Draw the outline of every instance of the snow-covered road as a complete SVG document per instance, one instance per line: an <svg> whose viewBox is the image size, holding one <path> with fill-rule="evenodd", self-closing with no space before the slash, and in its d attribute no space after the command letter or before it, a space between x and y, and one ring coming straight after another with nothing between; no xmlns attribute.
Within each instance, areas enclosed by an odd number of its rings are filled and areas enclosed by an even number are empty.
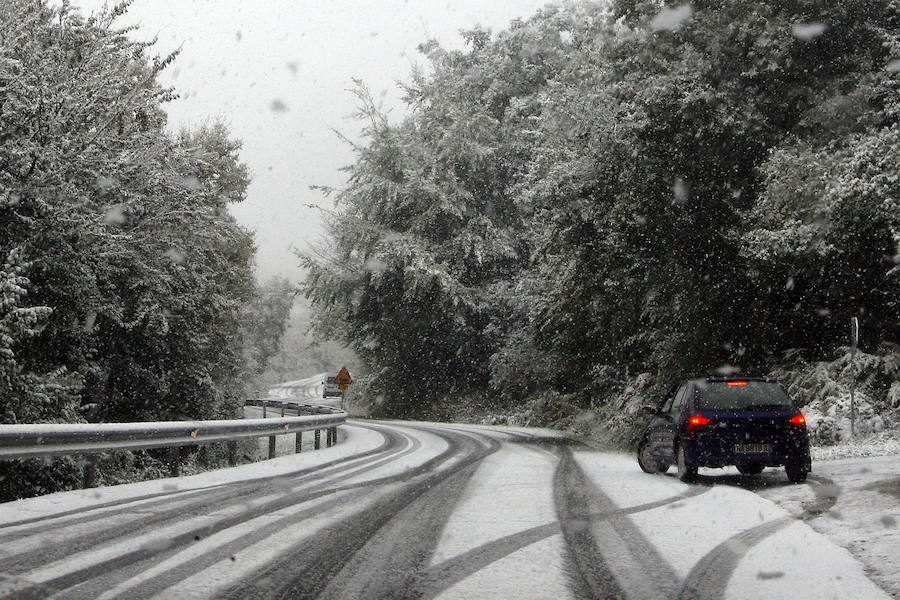
<svg viewBox="0 0 900 600"><path fill-rule="evenodd" d="M770 470L757 479L712 470L695 485L687 485L670 476L643 474L631 456L593 451L546 430L417 423L355 421L343 428L342 443L334 447L194 476L65 493L0 505L0 598L435 598L661 599L668 598L838 598L873 599L890 597L869 578L862 563L832 541L832 531L810 526L836 508L835 474L813 476L808 485L782 485L783 471ZM897 477L890 461L883 461L884 482ZM880 525L897 528L889 504Z"/></svg>

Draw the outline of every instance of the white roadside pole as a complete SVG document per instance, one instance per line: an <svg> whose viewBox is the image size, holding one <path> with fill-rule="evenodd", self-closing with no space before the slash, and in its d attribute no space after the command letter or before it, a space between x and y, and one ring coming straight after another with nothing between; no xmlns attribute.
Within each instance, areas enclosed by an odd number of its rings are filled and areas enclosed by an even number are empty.
<svg viewBox="0 0 900 600"><path fill-rule="evenodd" d="M855 356L858 345L859 321L855 316L851 318L851 350L850 354L851 378L850 401L851 437L854 438L856 429L855 424L856 417L855 412L855 389L856 385Z"/></svg>

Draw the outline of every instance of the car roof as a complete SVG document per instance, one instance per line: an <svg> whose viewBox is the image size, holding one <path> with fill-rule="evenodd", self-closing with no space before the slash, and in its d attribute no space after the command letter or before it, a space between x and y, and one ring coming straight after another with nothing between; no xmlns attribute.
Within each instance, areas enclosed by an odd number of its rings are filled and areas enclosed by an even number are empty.
<svg viewBox="0 0 900 600"><path fill-rule="evenodd" d="M754 377L730 376L710 376L706 377L698 377L692 381L703 380L710 383L715 382L742 381L751 381L769 383L780 383L777 379L770 378Z"/></svg>

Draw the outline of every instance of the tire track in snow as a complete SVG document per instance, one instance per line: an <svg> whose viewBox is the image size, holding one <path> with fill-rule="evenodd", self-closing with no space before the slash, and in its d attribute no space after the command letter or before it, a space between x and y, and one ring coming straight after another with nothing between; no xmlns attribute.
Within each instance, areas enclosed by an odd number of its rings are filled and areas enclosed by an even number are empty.
<svg viewBox="0 0 900 600"><path fill-rule="evenodd" d="M87 581L54 596L59 600L74 600L98 597L106 593L106 597L125 598L149 598L219 562L230 560L239 553L255 544L298 525L307 519L321 515L323 508L317 505L273 521L224 543L219 544L213 549L196 556L179 561L177 566L166 568L147 577L146 573L178 557L186 548L163 552L149 559L131 564L117 571L110 577L101 576ZM358 500L370 492L361 487L340 498L340 502Z"/></svg>
<svg viewBox="0 0 900 600"><path fill-rule="evenodd" d="M665 560L626 515L617 513L617 506L590 481L575 460L569 447L560 446L560 461L554 480L554 494L561 529L573 571L570 576L576 598L591 598L661 600L670 599L677 590L678 577ZM592 518L595 513L609 513L610 517L599 521Z"/></svg>
<svg viewBox="0 0 900 600"><path fill-rule="evenodd" d="M720 600L723 596L728 583L740 561L752 547L774 533L795 522L794 517L783 517L744 531L729 538L712 549L698 561L685 578L678 596L678 600Z"/></svg>
<svg viewBox="0 0 900 600"><path fill-rule="evenodd" d="M68 526L132 511L135 504L143 502L141 508L152 508L169 503L171 496L179 494L186 495L202 494L211 491L248 484L265 485L274 481L293 479L334 467L348 462L391 451L400 442L400 438L390 430L381 427L354 423L354 425L377 431L386 437L384 443L370 450L340 458L315 466L261 478L257 478L244 482L232 482L217 484L196 489L180 490L176 489L126 498L22 520L4 523L0 523L0 529L18 528L15 532L0 534L0 545L10 539L20 539L23 534L40 534L55 527ZM81 514L86 515L80 518L66 519L64 518ZM19 528L30 524L38 524L32 528ZM106 508L124 507L110 512ZM55 521L49 525L45 523L50 520ZM101 510L103 514L93 514ZM156 500L153 502L144 502L149 500Z"/></svg>
<svg viewBox="0 0 900 600"><path fill-rule="evenodd" d="M437 434L446 439L449 447L440 457L440 461L433 459L408 472L426 477L392 493L357 513L327 528L327 535L318 536L284 554L262 573L257 573L227 590L221 597L242 600L246 598L317 598L335 577L349 564L353 556L373 540L379 532L407 507L434 488L499 449L500 443L486 436L487 448L468 435L423 426L421 430ZM467 448L467 455L447 469L435 473L430 471L459 453L461 448ZM418 532L424 539L421 545L417 544L417 552L428 552L429 538L438 532ZM416 564L419 560L414 553L403 558L401 562ZM382 589L389 587L391 582L382 582ZM385 531L386 540L391 540L391 533Z"/></svg>
<svg viewBox="0 0 900 600"><path fill-rule="evenodd" d="M387 457L377 457L377 463L368 463L365 467L349 471L338 477L332 477L327 482L297 491L292 500L284 498L247 510L240 514L190 531L158 543L152 541L141 546L138 551L128 553L131 558L123 561L119 558L84 568L80 573L58 578L49 583L68 589L75 585L79 591L72 597L77 598L96 595L133 577L140 577L144 568L152 568L182 551L193 541L198 541L272 512L287 509L291 506L346 491L358 490L409 477L411 472L329 488L336 483L364 474L389 462L415 452L422 445L418 439L413 439L403 452L396 452ZM153 576L151 583L140 582L142 592L137 597L149 596L154 585L163 589L169 586L165 581L185 579L219 560L223 560L265 538L261 534L274 535L277 531L322 512L321 507L310 511L305 511L299 519L294 515L286 516L277 523L264 526L255 532L241 536L223 546L227 551L222 550L186 560L178 566ZM129 586L124 597L135 597ZM193 534L193 540L187 539ZM81 581L73 578L79 576Z"/></svg>
<svg viewBox="0 0 900 600"><path fill-rule="evenodd" d="M686 576L678 596L678 600L711 600L721 598L733 573L737 568L740 561L751 548L769 536L774 534L797 520L808 521L827 513L836 504L841 492L840 487L832 480L826 477L810 475L807 483L815 495L815 501L803 505L803 513L798 517L786 517L763 523L756 527L739 533L718 545L700 559Z"/></svg>
<svg viewBox="0 0 900 600"><path fill-rule="evenodd" d="M485 567L521 549L562 532L560 521L555 522L537 526L500 538L433 566L426 570L423 576L422 590L422 598L429 599L436 597L442 592ZM612 511L593 513L586 516L593 522L638 513L657 508L708 492L712 488L704 487L692 487L686 492L656 501Z"/></svg>
<svg viewBox="0 0 900 600"><path fill-rule="evenodd" d="M841 487L828 477L809 475L807 484L811 487L816 499L812 503L803 503L803 513L800 517L801 520L808 521L823 515L832 509L836 503L841 493ZM813 481L817 485L811 485Z"/></svg>
<svg viewBox="0 0 900 600"><path fill-rule="evenodd" d="M259 516L285 508L293 504L315 499L335 492L377 484L380 480L367 481L331 489L320 489L324 486L331 485L337 480L341 480L356 476L364 472L378 467L379 465L369 466L331 480L312 489L305 489L289 494L283 494L276 500L265 502L249 509L214 522L173 536L163 543L145 543L131 551L124 552L115 558L87 565L83 568L66 572L50 580L35 584L36 587L64 590L98 577L106 576L110 573L142 561L151 560L155 562L158 555L183 547L223 530ZM18 564L18 571L26 573L50 564L54 561L38 556L36 562ZM59 558L60 551L66 557L76 553L68 545L61 545L58 552L52 552L52 558ZM187 517L184 512L165 513L177 521ZM420 446L420 442L414 438L407 452L411 452ZM128 536L118 536L136 538L134 530L128 530ZM393 457L380 458L385 461L394 459ZM3 568L9 568L5 560ZM90 550L92 546L88 546L84 551ZM398 439L407 439L397 435Z"/></svg>
<svg viewBox="0 0 900 600"><path fill-rule="evenodd" d="M89 521L99 521L101 528L57 542L3 557L4 569L8 573L19 574L34 569L37 565L48 564L80 552L84 552L123 537L135 537L152 532L165 524L205 515L212 506L217 510L225 510L237 504L246 504L266 495L279 496L278 499L250 509L243 514L255 514L268 507L281 506L286 493L296 495L295 486L313 483L327 477L327 482L320 485L328 485L377 468L397 455L417 449L421 443L415 439L411 440L387 429L383 433L389 437L388 450L377 455L368 457L362 464L348 464L333 466L320 473L316 468L307 468L289 475L279 475L258 486L255 481L248 487L235 484L211 494L194 497L185 505L179 504L161 512L148 514L143 513L126 523L102 527L102 523L110 517L109 513L93 516ZM44 535L50 531L70 527L72 523L66 522L58 526L42 530L31 535ZM205 537L208 526L189 532L195 536ZM114 513L130 515L129 509L120 509ZM301 493L307 493L319 487L306 487ZM236 517L232 516L224 520L231 523ZM186 534L182 534L172 539L180 539ZM164 507L165 501L158 501ZM344 475L334 476L343 471ZM400 446L405 441L408 445Z"/></svg>
<svg viewBox="0 0 900 600"><path fill-rule="evenodd" d="M447 522L477 469L478 464L470 464L434 486L402 510L372 537L328 584L318 598L322 600L339 600L343 598L365 598L369 600L391 600L420 598L422 594L421 574L433 555Z"/></svg>

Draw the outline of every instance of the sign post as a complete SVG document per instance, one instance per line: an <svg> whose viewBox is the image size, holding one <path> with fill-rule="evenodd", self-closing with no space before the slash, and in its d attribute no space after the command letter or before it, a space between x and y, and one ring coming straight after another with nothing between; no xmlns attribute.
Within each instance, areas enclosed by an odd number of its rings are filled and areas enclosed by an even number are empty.
<svg viewBox="0 0 900 600"><path fill-rule="evenodd" d="M850 360L851 374L850 405L851 433L851 438L855 437L855 422L856 418L855 411L855 389L856 385L855 356L858 347L859 327L859 319L855 316L851 318L851 343Z"/></svg>

